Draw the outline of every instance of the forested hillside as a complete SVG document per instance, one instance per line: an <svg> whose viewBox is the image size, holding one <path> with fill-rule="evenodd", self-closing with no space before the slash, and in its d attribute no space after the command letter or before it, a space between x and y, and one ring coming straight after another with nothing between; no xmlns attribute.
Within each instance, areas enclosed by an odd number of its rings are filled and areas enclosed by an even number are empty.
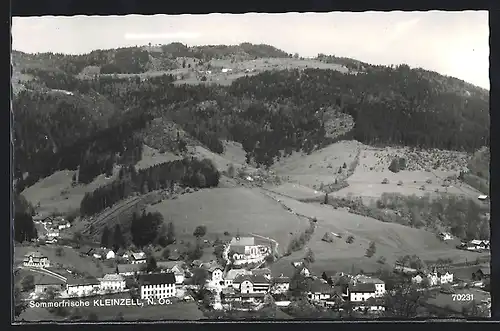
<svg viewBox="0 0 500 331"><path fill-rule="evenodd" d="M373 66L354 60L342 59L343 63L362 70L345 74L337 71L317 69L269 71L235 80L231 86L207 85L174 85L175 76L163 75L146 78L132 77L124 78L96 75L90 79L79 79L77 75L86 66L96 66L115 72L137 73L147 69L152 56L161 56L173 62L177 57L192 57L203 61L227 56L237 58L290 56L270 46L256 45L187 47L178 43L157 47L144 47L92 52L86 55L70 56L55 54L29 55L17 52L15 63L37 84L16 96L14 101L17 177L29 172L31 182L58 169L92 169L79 181L87 182L100 172L109 171L114 163L120 163L121 153L138 155L141 143L138 139L156 140L147 135L178 133L145 130L151 118L161 118L166 122L174 122L197 141L216 153L223 153L222 139L241 142L247 154L247 161L266 166L295 150L309 152L335 140L326 136L325 121L334 114L347 114L354 119L354 127L335 139L356 139L366 144L395 145L474 151L489 143L489 101L487 92L457 80L420 69L411 69L405 65L395 67ZM175 148L182 149L185 144L178 137ZM333 61L340 58L330 57L324 61ZM137 162L133 156L127 163Z"/></svg>

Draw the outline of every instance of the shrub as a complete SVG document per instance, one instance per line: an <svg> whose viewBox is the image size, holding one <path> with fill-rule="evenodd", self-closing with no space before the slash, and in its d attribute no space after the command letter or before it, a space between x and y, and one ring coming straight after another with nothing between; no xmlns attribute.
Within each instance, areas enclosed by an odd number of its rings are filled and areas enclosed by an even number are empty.
<svg viewBox="0 0 500 331"><path fill-rule="evenodd" d="M351 234L346 240L346 243L350 244L354 242L354 238Z"/></svg>
<svg viewBox="0 0 500 331"><path fill-rule="evenodd" d="M386 258L384 256L380 256L377 260L378 263L381 264L385 264L386 262Z"/></svg>
<svg viewBox="0 0 500 331"><path fill-rule="evenodd" d="M370 258L375 254L376 250L376 246L375 242L371 241L369 247L366 251L365 256Z"/></svg>
<svg viewBox="0 0 500 331"><path fill-rule="evenodd" d="M432 180L430 178L426 180L427 185L428 184L432 184Z"/></svg>
<svg viewBox="0 0 500 331"><path fill-rule="evenodd" d="M388 168L391 172L396 173L400 171L399 164L399 160L397 159L393 159L391 162L391 163Z"/></svg>
<svg viewBox="0 0 500 331"><path fill-rule="evenodd" d="M400 180L401 181L398 181L397 185L400 186L404 185L402 184L404 183Z"/></svg>
<svg viewBox="0 0 500 331"><path fill-rule="evenodd" d="M384 184L389 184L389 180L386 178L385 177L381 183Z"/></svg>

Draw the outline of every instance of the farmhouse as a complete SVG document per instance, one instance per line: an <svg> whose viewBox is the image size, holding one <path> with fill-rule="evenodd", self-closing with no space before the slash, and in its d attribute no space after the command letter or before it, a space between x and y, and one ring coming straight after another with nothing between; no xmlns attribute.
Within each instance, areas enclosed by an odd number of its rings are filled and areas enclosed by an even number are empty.
<svg viewBox="0 0 500 331"><path fill-rule="evenodd" d="M118 264L117 266L118 274L125 276L130 276L143 271L145 267L145 265L141 264Z"/></svg>
<svg viewBox="0 0 500 331"><path fill-rule="evenodd" d="M112 250L110 250L105 253L105 258L108 259L114 259L116 256L115 252Z"/></svg>
<svg viewBox="0 0 500 331"><path fill-rule="evenodd" d="M233 282L233 287L239 289L241 293L265 293L269 291L270 285L270 281L263 276L259 275L258 276L248 275L239 275Z"/></svg>
<svg viewBox="0 0 500 331"><path fill-rule="evenodd" d="M488 196L486 195L479 195L478 198L478 200L482 201L486 201L488 200Z"/></svg>
<svg viewBox="0 0 500 331"><path fill-rule="evenodd" d="M211 266L208 270L210 276L210 280L215 283L224 284L223 274L223 270L220 266L214 265L215 266Z"/></svg>
<svg viewBox="0 0 500 331"><path fill-rule="evenodd" d="M106 274L103 278L99 278L100 285L99 287L101 291L105 291L120 292L124 291L125 287L125 281L124 277L118 274Z"/></svg>
<svg viewBox="0 0 500 331"><path fill-rule="evenodd" d="M490 248L490 244L489 240L472 240L471 239L470 244L474 246L478 249L488 249Z"/></svg>
<svg viewBox="0 0 500 331"><path fill-rule="evenodd" d="M269 246L263 245L257 245L254 237L233 237L229 245L229 257L235 260L252 259L264 257L270 250Z"/></svg>
<svg viewBox="0 0 500 331"><path fill-rule="evenodd" d="M439 272L434 269L434 271L429 274L428 277L430 285L431 286L446 284L452 283L453 281L453 274L448 271L444 272Z"/></svg>
<svg viewBox="0 0 500 331"><path fill-rule="evenodd" d="M27 267L44 268L49 267L50 263L47 257L38 252L32 252L25 255L23 261L23 265Z"/></svg>
<svg viewBox="0 0 500 331"><path fill-rule="evenodd" d="M280 293L284 293L288 292L290 285L290 278L281 276L277 277L272 280L271 292L276 294Z"/></svg>
<svg viewBox="0 0 500 331"><path fill-rule="evenodd" d="M185 263L183 262L171 261L159 261L161 262L157 262L157 268L158 268L163 272L169 272L174 273L176 284L183 284L185 277L186 270L185 269Z"/></svg>
<svg viewBox="0 0 500 331"><path fill-rule="evenodd" d="M140 291L141 295L141 299L155 298L159 299L164 298L174 297L176 294L175 277L174 273L157 273L155 274L148 274L139 276Z"/></svg>
<svg viewBox="0 0 500 331"><path fill-rule="evenodd" d="M310 276L310 272L308 268L304 265L304 263L300 261L301 262L292 262L292 266L295 268L295 272L297 272L304 276L304 277L308 277Z"/></svg>
<svg viewBox="0 0 500 331"><path fill-rule="evenodd" d="M228 287L235 287L234 281L238 276L243 275L251 275L251 272L244 269L233 269L229 270L224 278L224 285Z"/></svg>
<svg viewBox="0 0 500 331"><path fill-rule="evenodd" d="M66 283L63 279L46 275L45 274L35 280L35 293L37 294L41 294L46 293L48 289L52 289L56 291L64 291L66 287Z"/></svg>
<svg viewBox="0 0 500 331"><path fill-rule="evenodd" d="M441 232L439 235L440 239L444 241L448 240L452 240L453 238L453 237L450 233L446 232Z"/></svg>
<svg viewBox="0 0 500 331"><path fill-rule="evenodd" d="M481 267L483 268L479 268L476 272L472 273L472 279L478 281L479 281L491 278L490 277L490 267Z"/></svg>
<svg viewBox="0 0 500 331"><path fill-rule="evenodd" d="M349 293L349 298L351 302L362 302L367 300L370 298L375 298L376 296L376 289L375 284L371 283L363 284L364 283L359 283L356 285L352 286L348 289Z"/></svg>
<svg viewBox="0 0 500 331"><path fill-rule="evenodd" d="M310 289L308 293L308 299L315 302L323 302L331 298L334 293L336 293L335 289L331 286L325 280L316 278L312 281L310 285Z"/></svg>
<svg viewBox="0 0 500 331"><path fill-rule="evenodd" d="M58 229L49 229L51 230L47 231L46 235L49 240L51 239L58 238L60 234Z"/></svg>
<svg viewBox="0 0 500 331"><path fill-rule="evenodd" d="M136 253L131 253L131 257L130 257L132 265L133 264L147 263L146 262L146 254L143 252L140 252Z"/></svg>
<svg viewBox="0 0 500 331"><path fill-rule="evenodd" d="M68 296L73 297L80 297L87 296L98 293L100 285L100 283L97 279L92 277L86 278L79 278L69 277L67 283L67 292Z"/></svg>
<svg viewBox="0 0 500 331"><path fill-rule="evenodd" d="M385 311L384 301L379 298L370 298L364 302L356 302L353 307L353 311L374 312L378 312Z"/></svg>
<svg viewBox="0 0 500 331"><path fill-rule="evenodd" d="M359 284L357 283L364 284L373 284L375 285L376 293L375 297L383 297L386 291L385 286L385 282L377 278L374 278L363 275L357 275L354 279L354 284Z"/></svg>

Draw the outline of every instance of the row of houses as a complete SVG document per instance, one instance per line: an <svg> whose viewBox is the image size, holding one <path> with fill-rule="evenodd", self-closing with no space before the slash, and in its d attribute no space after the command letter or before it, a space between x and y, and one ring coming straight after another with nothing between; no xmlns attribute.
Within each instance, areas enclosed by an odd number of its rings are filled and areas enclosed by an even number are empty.
<svg viewBox="0 0 500 331"><path fill-rule="evenodd" d="M62 297L82 297L106 293L115 293L125 291L126 286L125 279L123 276L115 274L108 274L101 278L87 277L77 277L64 270L46 270L35 282L35 289L34 293L39 296L49 291L49 289L55 289Z"/></svg>
<svg viewBox="0 0 500 331"><path fill-rule="evenodd" d="M489 250L490 248L490 241L488 240L479 240L475 239L477 240L472 240L468 242L463 242L456 248L472 251L480 251Z"/></svg>

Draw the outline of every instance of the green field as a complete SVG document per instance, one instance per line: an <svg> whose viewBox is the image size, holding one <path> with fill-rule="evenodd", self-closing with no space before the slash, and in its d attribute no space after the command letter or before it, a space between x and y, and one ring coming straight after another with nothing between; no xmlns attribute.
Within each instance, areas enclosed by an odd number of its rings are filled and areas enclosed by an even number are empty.
<svg viewBox="0 0 500 331"><path fill-rule="evenodd" d="M176 200L167 200L150 207L150 211L157 211L161 213L166 221L173 222L177 233L191 235L196 227L200 225L206 225L208 237L213 239L216 235L223 239L226 230L233 236L238 232L242 235L251 233L275 239L279 244L281 250L285 249L291 237L290 232L297 233L304 230L309 225L307 220L292 214L287 211L277 202L262 193L260 189L239 188L226 188L204 189L194 193L182 195Z"/></svg>

